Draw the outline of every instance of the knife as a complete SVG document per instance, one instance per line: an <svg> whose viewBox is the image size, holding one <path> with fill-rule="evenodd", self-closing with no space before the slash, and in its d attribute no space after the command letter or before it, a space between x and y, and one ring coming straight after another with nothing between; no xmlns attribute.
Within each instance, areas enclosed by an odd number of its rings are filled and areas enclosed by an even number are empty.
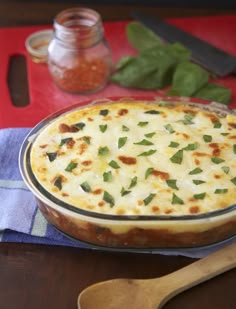
<svg viewBox="0 0 236 309"><path fill-rule="evenodd" d="M235 73L236 75L236 57L235 57L216 47L168 23L160 18L156 16L152 16L144 14L136 11L132 13L133 17L140 22L150 29L160 37L168 42L180 42L187 48L191 51L191 59L205 68L219 76L224 76Z"/></svg>

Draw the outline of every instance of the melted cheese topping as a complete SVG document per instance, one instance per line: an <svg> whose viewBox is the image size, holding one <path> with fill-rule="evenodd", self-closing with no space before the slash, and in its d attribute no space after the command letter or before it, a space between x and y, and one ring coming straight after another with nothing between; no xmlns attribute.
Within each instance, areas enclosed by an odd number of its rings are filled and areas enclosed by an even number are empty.
<svg viewBox="0 0 236 309"><path fill-rule="evenodd" d="M187 105L174 105L140 102L120 102L110 104L92 105L82 109L72 111L59 117L42 130L33 144L31 154L31 165L35 177L44 188L57 198L76 207L99 213L121 215L189 215L209 212L229 206L235 203L236 197L236 118L232 114L225 117Z"/></svg>

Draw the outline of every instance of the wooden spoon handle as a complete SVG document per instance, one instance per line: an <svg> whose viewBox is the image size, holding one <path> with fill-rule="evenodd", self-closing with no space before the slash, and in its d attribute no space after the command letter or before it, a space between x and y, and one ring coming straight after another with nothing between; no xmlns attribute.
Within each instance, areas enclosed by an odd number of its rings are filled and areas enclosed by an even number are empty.
<svg viewBox="0 0 236 309"><path fill-rule="evenodd" d="M160 306L161 307L172 297L185 290L198 284L208 280L226 271L236 267L236 242L223 248L211 254L206 257L195 262L183 268L163 277L162 278L165 284L167 294Z"/></svg>

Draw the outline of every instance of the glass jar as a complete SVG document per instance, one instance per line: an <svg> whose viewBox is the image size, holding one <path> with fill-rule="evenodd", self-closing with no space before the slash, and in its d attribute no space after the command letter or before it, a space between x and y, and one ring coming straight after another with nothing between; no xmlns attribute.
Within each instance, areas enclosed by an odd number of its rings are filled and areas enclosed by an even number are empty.
<svg viewBox="0 0 236 309"><path fill-rule="evenodd" d="M54 36L49 45L48 52L48 67L55 84L62 90L72 93L93 93L103 88L106 84L111 73L112 63L110 49L107 42L104 37L104 31L100 15L96 11L86 8L71 8L63 11L57 15L54 21Z"/></svg>

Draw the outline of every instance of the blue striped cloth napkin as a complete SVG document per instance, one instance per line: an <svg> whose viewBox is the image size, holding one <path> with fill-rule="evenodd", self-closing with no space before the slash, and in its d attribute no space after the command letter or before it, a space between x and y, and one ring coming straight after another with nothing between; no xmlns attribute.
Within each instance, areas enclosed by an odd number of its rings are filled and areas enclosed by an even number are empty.
<svg viewBox="0 0 236 309"><path fill-rule="evenodd" d="M73 240L65 236L48 223L39 210L33 195L25 185L21 177L18 166L18 156L21 144L29 131L29 128L9 128L0 130L0 218L0 242L13 242L68 246L73 247L117 251L116 249L100 248L96 246ZM181 255L196 258L200 258L219 248L220 244L211 248L199 249L173 250L134 250L124 249L121 251L129 252L152 253L171 255ZM235 240L231 240L225 243L233 242Z"/></svg>

